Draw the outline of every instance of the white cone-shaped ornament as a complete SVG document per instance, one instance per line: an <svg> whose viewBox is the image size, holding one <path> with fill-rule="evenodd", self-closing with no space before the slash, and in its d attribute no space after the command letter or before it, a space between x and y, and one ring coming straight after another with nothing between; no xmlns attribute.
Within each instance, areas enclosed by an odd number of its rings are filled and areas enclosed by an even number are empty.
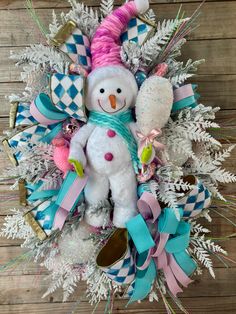
<svg viewBox="0 0 236 314"><path fill-rule="evenodd" d="M156 76L151 76L142 85L137 97L136 106L136 110L137 124L139 129L142 134L147 135L154 129L162 129L167 122L170 116L171 110L173 103L173 89L171 83L166 79L162 77Z"/></svg>

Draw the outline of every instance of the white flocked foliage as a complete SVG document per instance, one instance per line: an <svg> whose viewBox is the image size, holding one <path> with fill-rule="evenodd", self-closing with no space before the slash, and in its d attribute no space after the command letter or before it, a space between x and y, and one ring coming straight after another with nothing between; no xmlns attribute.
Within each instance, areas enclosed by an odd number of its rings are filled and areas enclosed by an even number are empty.
<svg viewBox="0 0 236 314"><path fill-rule="evenodd" d="M226 251L219 245L217 245L212 241L210 239L206 240L205 238L205 234L201 235L200 237L198 233L196 233L191 239L192 250L195 257L199 260L202 265L206 267L213 278L215 278L215 274L213 268L213 263L210 254L219 253L224 254L222 255L227 255Z"/></svg>
<svg viewBox="0 0 236 314"><path fill-rule="evenodd" d="M177 19L173 20L165 20L161 23L162 22L158 22L157 32L156 33L153 37L146 41L142 47L141 48L143 63L144 64L141 65L150 67L158 63L158 57L163 47L164 46L168 43L171 37L176 30L181 24L184 21L180 20L175 20Z"/></svg>
<svg viewBox="0 0 236 314"><path fill-rule="evenodd" d="M103 17L105 17L110 14L113 10L114 6L114 0L101 0L100 6L100 10L102 14Z"/></svg>
<svg viewBox="0 0 236 314"><path fill-rule="evenodd" d="M221 143L210 134L209 128L219 129L218 124L214 122L215 115L219 108L207 107L201 104L192 109L185 109L170 116L173 99L173 89L180 86L193 76L199 66L204 60L193 61L190 59L185 63L177 59L181 54L181 49L186 41L185 35L166 51L166 49L182 24L191 20L178 15L176 19L170 20L158 21L156 33L140 47L135 42L123 43L121 50L121 59L125 66L134 74L139 69L145 69L149 75L154 73L158 64L163 62L167 64L168 68L163 78L157 76L148 78L141 88L138 97L136 107L137 121L142 133L147 134L154 128L161 128L163 133L160 139L166 146L165 156L168 163L157 170L158 182L154 181L150 182L151 191L159 201L163 202L173 209L179 219L179 213L177 208L178 198L193 187L182 179L186 175L193 174L204 183L214 197L224 200L224 196L219 192L219 183L236 182L236 176L223 169L223 163L235 147L235 144L221 151ZM100 301L108 298L109 291L121 292L120 288L113 283L107 276L98 269L94 261L96 253L93 249L99 249L106 241L112 233L113 229L104 230L100 233L91 235L78 229L85 210L85 203L79 206L80 217L69 217L62 233L58 231L51 237L43 242L39 241L23 218L23 210L14 209L11 216L6 216L0 235L9 238L24 240L23 247L29 250L33 260L40 263L50 272L48 289L44 297L62 287L65 302L74 291L79 281L87 281L87 287L86 294L91 304L96 304ZM9 100L31 102L38 93L43 92L48 93L47 85L47 75L55 71L67 74L70 60L66 55L53 47L40 44L34 44L20 52L11 54L11 59L15 61L17 65L22 67L22 79L26 84L26 89L19 95L11 95ZM56 169L52 161L52 146L43 144L29 143L34 146L33 150L26 147L19 148L24 157L18 168L11 168L1 179L5 179L9 176L17 179L12 188L16 189L18 177L32 183L43 181L42 189L56 188L62 184L62 173ZM112 0L102 0L99 12L75 0L68 0L71 6L71 11L57 15L53 10L52 21L49 27L49 33L46 39L51 40L65 22L71 19L75 21L83 33L91 38L101 20L111 12L114 4ZM222 248L207 238L209 230L197 222L197 217L204 217L211 223L210 209L203 210L200 215L189 220L191 227L191 244L188 250L198 263L197 273L201 273L200 265L205 266L214 278L213 262L210 257L219 254L227 254ZM149 296L149 301L158 300L158 296L169 293L163 274L160 272ZM147 19L155 21L156 17L153 11L149 10L145 15ZM171 296L181 310L182 306L179 300ZM81 233L86 236L87 243L83 243ZM18 149L12 149L12 153L19 153ZM76 250L78 244L81 248ZM87 245L90 255L86 250Z"/></svg>
<svg viewBox="0 0 236 314"><path fill-rule="evenodd" d="M1 229L0 236L3 237L15 239L21 239L25 240L33 236L34 235L32 229L25 221L23 216L23 212L18 209L12 209L12 214L6 217L2 227Z"/></svg>

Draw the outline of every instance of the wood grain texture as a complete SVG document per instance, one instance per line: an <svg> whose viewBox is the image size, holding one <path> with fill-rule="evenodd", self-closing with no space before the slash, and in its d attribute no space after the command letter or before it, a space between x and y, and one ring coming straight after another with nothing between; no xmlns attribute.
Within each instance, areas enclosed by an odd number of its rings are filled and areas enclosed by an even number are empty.
<svg viewBox="0 0 236 314"><path fill-rule="evenodd" d="M39 273L36 275L24 275L24 274L12 276L4 276L0 277L0 287L1 291L0 298L0 302L2 305L11 304L23 304L38 303L40 308L40 303L60 302L62 297L62 293L60 290L56 291L53 295L42 298L43 293L45 292L48 286L48 282L45 279L45 274ZM234 268L215 268L215 274L218 280L214 280L205 269L202 275L196 278L194 282L186 289L184 291L181 296L183 303L184 303L185 298L203 297L207 296L212 297L223 297L234 296L235 292L233 288L236 278L236 272ZM70 298L70 302L76 301L84 295L86 291L86 283L80 283L75 292ZM139 308L139 304L135 304L134 307ZM126 301L120 302L125 306Z"/></svg>
<svg viewBox="0 0 236 314"><path fill-rule="evenodd" d="M62 314L66 313L68 314L73 312L77 314L92 314L93 307L87 305L86 303L82 302L78 305L72 302L62 303L50 303L50 306L48 303L38 304L27 304L1 305L1 314L47 314L51 313ZM229 296L220 298L216 297L204 297L184 298L183 303L189 312L189 313L204 314L220 314L224 313L231 314L235 314L234 310L236 305L235 297ZM123 306L124 308L123 302L117 300L115 304L114 311L115 314L127 313L132 314L167 314L163 304L158 305L158 310L156 303L151 303L147 304L143 302L138 305L132 305L127 308L124 313ZM104 311L106 303L105 302L101 302L96 311L96 314L104 314ZM175 307L174 308L177 313L181 313Z"/></svg>
<svg viewBox="0 0 236 314"><path fill-rule="evenodd" d="M68 1L64 0L38 0L34 2L34 6L36 9L39 8L53 8L51 9L60 8L69 8ZM0 10L4 10L19 9L25 8L24 1L20 0L1 0L0 3ZM156 4L172 4L179 3L177 4L188 3L199 3L202 1L196 0L150 0L149 2L152 6ZM101 1L97 0L86 0L84 3L89 6L93 6L95 7L99 5ZM114 1L115 5L119 5L123 3L125 1L120 0L116 0ZM222 2L224 1L218 0L206 0L206 2ZM230 0L226 0L223 2L227 2Z"/></svg>
<svg viewBox="0 0 236 314"><path fill-rule="evenodd" d="M235 59L236 43L236 39L220 39L218 40L205 40L191 41L186 44L183 49L183 61L187 60L190 55L193 60L200 59L204 59L207 61L199 67L198 75L235 75L236 71L236 63L231 61ZM15 68L14 63L9 59L9 55L10 51L17 52L21 50L21 47L0 47L0 67L2 70L2 74L0 78L0 83L5 82L20 82L20 68Z"/></svg>
<svg viewBox="0 0 236 314"><path fill-rule="evenodd" d="M230 136L232 142L236 142L236 64L235 60L236 50L236 1L221 1L212 0L206 2L202 8L202 13L199 19L200 25L190 37L183 52L183 60L204 58L206 62L200 67L197 75L190 81L198 84L202 103L216 107L219 106L223 109L217 115L217 120L222 126L221 132L216 134L225 149L230 144L224 139ZM61 314L78 313L87 314L92 313L93 309L84 299L79 305L75 303L84 293L86 286L82 283L68 302L61 303L62 296L60 291L44 299L40 298L47 288L47 281L42 280L48 272L34 263L30 263L26 266L19 265L10 272L0 272L0 314L45 314L54 313ZM24 8L25 0L0 0L0 73L0 135L8 126L9 101L5 98L12 93L19 93L25 88L20 78L20 68L16 69L12 61L8 59L10 50L17 52L30 44L45 41L37 28L28 16L28 14ZM236 264L228 262L230 268L225 268L220 260L214 259L216 280L212 279L206 271L182 294L182 302L190 314L209 314L236 313ZM202 1L196 0L151 0L152 8L158 15L159 20L175 17L180 4L183 4L183 10L190 15ZM114 313L150 314L166 312L162 302L156 303L144 302L125 308L126 302L118 299L115 304ZM66 12L69 8L67 0L35 0L34 5L39 16L46 25L50 21L52 8L58 13L62 10ZM10 209L19 206L15 191L10 191L8 182L0 183L0 226L2 226L5 216L11 213ZM25 251L20 247L21 241L0 238L0 266L16 258ZM215 238L221 238L236 232L236 228L217 214L212 213L213 220L211 224L201 219L202 224L212 230L211 236ZM236 259L236 238L219 242L229 253L229 258ZM236 149L225 163L226 168L231 171L235 171L236 157ZM0 152L0 172L11 166L4 153ZM227 194L235 195L236 190L234 185L222 186L222 191ZM97 307L96 313L100 314L104 313L105 301ZM85 0L86 4L96 7L100 0ZM236 222L235 216L222 208L222 213ZM119 5L124 0L117 0L114 4ZM182 312L174 307L177 314Z"/></svg>
<svg viewBox="0 0 236 314"><path fill-rule="evenodd" d="M233 0L225 3L221 2L212 2L206 3L202 9L202 12L198 20L199 27L189 36L189 40L208 39L235 38L234 30L236 26L235 12L236 8L236 4ZM29 19L29 14L24 8L19 10L10 10L6 11L4 10L0 11L0 20L3 22L1 26L5 31L0 34L0 46L18 46L27 45L41 41L43 38L39 30L33 21L34 20ZM152 8L157 15L160 21L167 18L175 18L175 17L180 5L179 3L170 4L159 4L159 3L152 6ZM37 13L41 21L47 26L51 20L52 14L52 9L39 9ZM199 3L185 3L182 8L186 15L191 15L196 9ZM56 7L55 11L58 15L62 10L67 11L70 9L64 8L57 9ZM18 19L14 18L16 14L20 15ZM222 13L223 9L226 13L223 17ZM22 28L24 28L24 32L21 32Z"/></svg>

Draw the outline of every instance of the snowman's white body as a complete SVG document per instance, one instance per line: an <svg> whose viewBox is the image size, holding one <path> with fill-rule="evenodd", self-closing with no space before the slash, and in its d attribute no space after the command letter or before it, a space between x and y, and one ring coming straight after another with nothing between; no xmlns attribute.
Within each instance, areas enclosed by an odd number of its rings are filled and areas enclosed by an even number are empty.
<svg viewBox="0 0 236 314"><path fill-rule="evenodd" d="M124 139L117 134L114 130L110 130L105 127L97 126L89 122L78 131L72 139L70 147L70 158L77 160L83 165L89 178L84 191L87 208L85 216L87 222L91 225L98 227L102 226L107 217L103 212L99 211L94 215L94 206L98 205L99 203L108 199L110 190L114 205L113 222L116 227L124 228L127 221L137 214L137 184L136 177L128 147ZM136 98L137 90L133 93L130 92L130 86L122 79L118 77L101 80L101 84L97 84L95 89L90 90L87 97L87 109L95 111L109 114L111 115L128 110L133 105ZM136 139L136 127L135 123L130 123L126 125ZM112 108L110 101L111 94L116 101L116 109ZM107 153L111 158L106 158ZM105 90L101 94L100 90ZM109 136L109 132L114 134Z"/></svg>
<svg viewBox="0 0 236 314"><path fill-rule="evenodd" d="M131 157L126 144L120 136L116 134L112 137L109 136L109 129L98 126L96 126L93 130L88 140L86 150L86 154L90 167L95 171L100 174L109 176L120 171L124 167L131 164ZM113 158L111 161L107 161L104 156L108 153L113 154Z"/></svg>
<svg viewBox="0 0 236 314"><path fill-rule="evenodd" d="M86 213L86 221L93 226L99 226L103 225L106 218L104 212L99 212L95 214L89 210L90 205L96 205L108 198L110 189L114 203L113 222L117 227L125 227L125 223L137 213L137 187L136 176L133 167L130 154L127 145L121 137L115 132L104 127L96 126L90 123L88 123L80 129L78 133L73 138L71 145L71 154L76 158L76 152L79 152L81 148L85 147L85 153L87 161L86 171L89 177L88 182L85 188L85 199L88 206ZM106 154L112 155L112 160L106 160ZM132 130L134 125L128 123L127 127Z"/></svg>

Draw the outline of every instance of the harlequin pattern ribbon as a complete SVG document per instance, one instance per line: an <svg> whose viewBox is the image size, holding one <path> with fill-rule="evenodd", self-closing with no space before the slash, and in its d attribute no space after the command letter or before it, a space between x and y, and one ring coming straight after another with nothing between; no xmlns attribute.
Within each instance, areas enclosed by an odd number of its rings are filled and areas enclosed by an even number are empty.
<svg viewBox="0 0 236 314"><path fill-rule="evenodd" d="M53 218L53 229L62 228L69 214L73 212L83 196L83 190L87 182L87 177L79 178L76 173L72 171L68 171L66 178L64 180L60 190L40 190L40 185L34 186L31 194L28 199L29 202L34 203L50 198L56 197L56 201L52 201L52 205L56 212ZM39 139L39 141L50 144L55 137L62 131L63 121L71 115L65 110L60 110L54 106L49 96L41 92L32 103L30 107L30 111L33 117L42 124L50 127L50 130L47 134L43 134ZM33 217L29 220L33 223ZM43 225L41 229L43 230Z"/></svg>
<svg viewBox="0 0 236 314"><path fill-rule="evenodd" d="M184 85L174 90L174 101L172 109L172 113L174 113L178 111L187 107L193 108L197 106L197 100L198 100L200 96L197 92L196 94L197 85L191 84L186 84L188 85Z"/></svg>
<svg viewBox="0 0 236 314"><path fill-rule="evenodd" d="M135 280L134 290L129 303L139 300L144 299L150 291L152 283L156 277L158 270L162 270L164 274L167 284L171 292L176 296L178 292L182 291L179 284L186 286L193 281L189 277L196 268L196 264L186 251L190 240L190 224L186 222L177 219L174 210L170 208L166 208L161 212L160 206L158 202L150 192L144 192L138 202L138 206L140 214L129 221L126 226L138 252L137 263L137 285ZM148 227L150 224L155 226L155 235L151 234ZM149 285L146 284L145 279L148 273ZM183 210L179 208L179 213L182 218ZM140 278L144 278L144 283L140 282Z"/></svg>
<svg viewBox="0 0 236 314"><path fill-rule="evenodd" d="M83 178L79 178L76 173L72 171L68 171L67 175L60 189L61 190L39 190L41 185L42 184L38 184L34 186L26 186L34 191L32 193L28 198L29 202L40 201L47 199L55 198L56 197L55 201L51 201L50 207L53 207L55 215L51 219L53 222L53 229L59 229L61 230L69 214L69 213L73 213L77 205L82 201L83 193L82 193L85 186L88 178L86 176Z"/></svg>

